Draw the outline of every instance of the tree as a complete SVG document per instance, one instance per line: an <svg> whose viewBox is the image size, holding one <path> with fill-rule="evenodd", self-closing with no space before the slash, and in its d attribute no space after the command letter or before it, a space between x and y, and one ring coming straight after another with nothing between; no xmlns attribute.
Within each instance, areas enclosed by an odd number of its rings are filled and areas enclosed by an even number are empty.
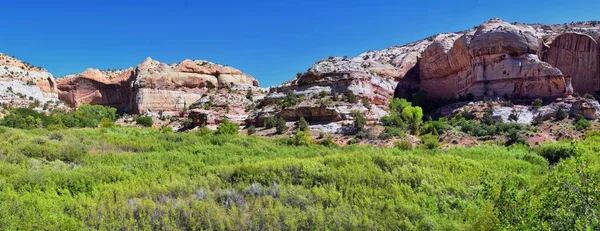
<svg viewBox="0 0 600 231"><path fill-rule="evenodd" d="M354 127L356 128L357 132L363 131L365 127L366 123L366 119L364 115L359 111L358 110L355 110L351 111L351 116L354 117Z"/></svg>
<svg viewBox="0 0 600 231"><path fill-rule="evenodd" d="M536 110L538 110L542 105L542 100L540 98L536 98L538 99L535 99L532 103L533 108Z"/></svg>
<svg viewBox="0 0 600 231"><path fill-rule="evenodd" d="M413 133L417 135L419 129L422 122L423 112L421 107L417 106L415 107L411 106L407 106L402 110L402 114L401 115L404 120L408 122L409 126Z"/></svg>
<svg viewBox="0 0 600 231"><path fill-rule="evenodd" d="M309 131L309 125L307 121L306 121L304 117L301 117L298 123L298 130L303 131Z"/></svg>
<svg viewBox="0 0 600 231"><path fill-rule="evenodd" d="M281 117L277 119L276 128L276 133L279 134L285 134L287 132L288 128L286 122L283 118L281 118Z"/></svg>

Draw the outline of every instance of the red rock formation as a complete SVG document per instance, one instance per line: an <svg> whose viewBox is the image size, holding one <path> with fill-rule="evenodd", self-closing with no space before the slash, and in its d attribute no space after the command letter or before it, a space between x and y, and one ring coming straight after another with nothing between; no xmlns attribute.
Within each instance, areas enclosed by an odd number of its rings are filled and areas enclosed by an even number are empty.
<svg viewBox="0 0 600 231"><path fill-rule="evenodd" d="M82 104L97 104L116 107L122 110L138 113L149 111L160 111L176 113L191 105L212 89L235 87L241 85L257 88L259 82L252 77L234 68L219 65L211 62L186 60L178 64L168 65L148 58L135 68L119 71L101 71L94 69L89 69L80 74L72 75L59 79L60 98L75 108Z"/></svg>
<svg viewBox="0 0 600 231"><path fill-rule="evenodd" d="M131 96L131 82L133 77L134 70L131 68L126 70L112 71L102 71L95 69L89 69L79 74L68 76L58 79L59 98L73 107L77 107L83 104L96 104L100 105L111 106L124 111L128 110Z"/></svg>
<svg viewBox="0 0 600 231"><path fill-rule="evenodd" d="M595 39L588 35L579 33L565 33L555 38L548 46L545 57L545 61L561 70L563 74L571 76L573 89L577 93L593 93L600 90L600 47Z"/></svg>
<svg viewBox="0 0 600 231"><path fill-rule="evenodd" d="M474 31L470 31L460 36L456 34L439 35L423 53L419 63L420 75L420 89L426 91L429 98L452 98L472 94L476 97L488 96L537 97L558 97L565 93L565 82L561 72L547 63L540 61L536 54L539 48L539 40L531 27L512 25L497 19L492 19L479 27Z"/></svg>

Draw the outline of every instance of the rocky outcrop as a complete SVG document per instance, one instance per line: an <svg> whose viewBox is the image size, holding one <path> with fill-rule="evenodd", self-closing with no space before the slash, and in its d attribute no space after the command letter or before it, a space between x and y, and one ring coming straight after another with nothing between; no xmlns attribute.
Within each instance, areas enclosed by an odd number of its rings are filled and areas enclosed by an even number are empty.
<svg viewBox="0 0 600 231"><path fill-rule="evenodd" d="M148 58L137 67L135 71L135 81L133 82L134 96L131 103L134 111L140 113L146 111L180 111L198 100L212 89L216 89L231 88L237 85L246 85L250 87L258 87L258 81L251 76L243 73L235 68L220 65L206 61L200 60L185 60L178 64L168 65Z"/></svg>
<svg viewBox="0 0 600 231"><path fill-rule="evenodd" d="M95 69L89 69L79 74L71 75L59 79L60 98L75 108L82 104L97 104L115 107L124 111L136 113L161 112L169 114L177 114L190 106L202 97L220 89L244 89L252 91L258 89L258 81L252 77L234 68L220 65L206 61L198 60L185 60L180 63L170 65L148 58L136 67L123 70L102 71Z"/></svg>
<svg viewBox="0 0 600 231"><path fill-rule="evenodd" d="M134 77L134 69L130 68L125 70L113 70L101 71L97 69L89 69L79 74L69 75L58 79L59 98L68 104L73 107L77 107L83 104L96 104L114 107L125 112L129 109L130 99L132 90L131 83Z"/></svg>
<svg viewBox="0 0 600 231"><path fill-rule="evenodd" d="M558 97L564 95L566 91L566 86L563 74L560 70L540 60L537 55L539 48L539 40L534 29L527 26L516 26L497 19L493 19L480 26L474 31L469 31L462 35L452 34L446 34L437 36L434 41L423 53L419 63L420 77L420 89L426 92L429 98L454 98L471 94L476 97L491 96L502 97L502 96L531 98Z"/></svg>
<svg viewBox="0 0 600 231"><path fill-rule="evenodd" d="M46 102L58 100L56 83L51 73L41 67L37 67L8 55L0 53L0 103L7 103L17 107L25 107L34 102L46 103Z"/></svg>
<svg viewBox="0 0 600 231"><path fill-rule="evenodd" d="M580 93L593 93L600 90L600 48L597 41L589 35L580 33L565 33L555 38L546 48L544 57L546 62L561 70L563 74L570 76L572 81L573 91Z"/></svg>

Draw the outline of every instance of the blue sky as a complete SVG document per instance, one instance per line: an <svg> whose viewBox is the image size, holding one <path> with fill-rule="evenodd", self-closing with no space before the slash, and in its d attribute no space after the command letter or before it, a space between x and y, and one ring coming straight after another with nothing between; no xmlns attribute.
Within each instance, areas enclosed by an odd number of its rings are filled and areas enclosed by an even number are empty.
<svg viewBox="0 0 600 231"><path fill-rule="evenodd" d="M135 66L148 56L169 63L178 62L186 58L207 60L235 67L256 77L263 86L277 85L294 77L296 72L303 72L315 62L329 56L355 56L367 50L375 50L414 41L437 33L456 31L471 28L493 17L499 17L507 21L554 23L588 20L600 20L600 8L597 1L557 1L553 0L541 1L444 1L440 0L422 1L359 1L313 0L295 1L281 0L267 1L127 0L79 1L55 0L2 0L0 12L0 52L12 55L38 66L43 66L57 76L84 71L88 66L103 69Z"/></svg>

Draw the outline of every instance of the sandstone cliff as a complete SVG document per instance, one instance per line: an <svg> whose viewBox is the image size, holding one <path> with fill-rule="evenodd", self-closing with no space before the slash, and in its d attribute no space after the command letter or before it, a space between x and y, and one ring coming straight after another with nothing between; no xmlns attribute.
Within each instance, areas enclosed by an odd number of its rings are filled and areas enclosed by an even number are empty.
<svg viewBox="0 0 600 231"><path fill-rule="evenodd" d="M461 35L457 34L438 35L434 41L423 53L419 64L420 76L420 89L426 92L429 98L453 98L470 94L478 98L486 96L491 97L524 97L533 98L556 97L564 95L566 91L566 86L562 71L540 60L537 55L541 39L532 27L512 25L497 19L493 19L483 24L473 31L469 31Z"/></svg>
<svg viewBox="0 0 600 231"><path fill-rule="evenodd" d="M75 107L84 104L96 104L116 107L124 111L136 113L153 112L164 112L175 114L182 111L214 89L230 89L239 86L246 86L250 88L258 88L258 81L252 77L234 68L220 65L206 61L198 60L185 60L180 63L170 65L148 58L136 67L123 70L101 71L94 69L89 69L79 74L66 76L58 80L58 88L60 92L60 98Z"/></svg>
<svg viewBox="0 0 600 231"><path fill-rule="evenodd" d="M56 83L51 73L40 67L36 67L32 65L5 54L0 53L0 103L6 103L18 107L26 107L31 103L37 101L41 103L58 100L56 85Z"/></svg>

